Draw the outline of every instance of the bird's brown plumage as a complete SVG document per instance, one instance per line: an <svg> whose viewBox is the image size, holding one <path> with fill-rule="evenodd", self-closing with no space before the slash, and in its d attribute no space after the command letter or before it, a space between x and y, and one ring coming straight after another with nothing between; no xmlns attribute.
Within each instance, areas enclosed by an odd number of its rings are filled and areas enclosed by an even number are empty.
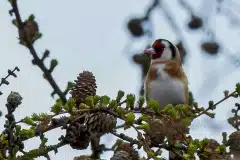
<svg viewBox="0 0 240 160"><path fill-rule="evenodd" d="M155 66L159 64L165 64L165 66L164 70L168 75L169 76L174 79L178 79L184 86L185 96L184 100L184 104L188 104L189 95L188 94L188 84L187 77L185 73L182 69L181 62L178 61L174 59L175 60L161 61L156 61L152 62L152 63L149 69L148 73L146 77L145 86L146 97L148 97L147 94L148 94L147 92L149 83L153 80L156 80L158 76L157 73L157 69Z"/></svg>

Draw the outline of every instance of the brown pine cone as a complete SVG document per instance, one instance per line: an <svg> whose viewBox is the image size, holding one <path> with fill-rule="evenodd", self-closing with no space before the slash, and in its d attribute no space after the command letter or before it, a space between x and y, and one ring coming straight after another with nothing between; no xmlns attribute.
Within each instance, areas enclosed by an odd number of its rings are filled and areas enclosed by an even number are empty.
<svg viewBox="0 0 240 160"><path fill-rule="evenodd" d="M119 152L115 152L113 156L113 157L110 158L110 160L131 160L131 158L128 153L129 152L123 151L117 151Z"/></svg>
<svg viewBox="0 0 240 160"><path fill-rule="evenodd" d="M117 151L124 151L128 153L131 158L131 160L139 160L140 158L138 152L128 143L124 143L122 144L118 147Z"/></svg>
<svg viewBox="0 0 240 160"><path fill-rule="evenodd" d="M164 140L166 136L170 142L173 143L177 140L182 141L186 140L184 134L188 132L188 129L184 128L182 126L180 121L174 120L169 116L167 115L161 115L161 117L154 117L149 119L148 122L150 129L151 130L145 130L146 136L151 140L153 145L161 144Z"/></svg>
<svg viewBox="0 0 240 160"><path fill-rule="evenodd" d="M96 81L94 76L91 72L87 71L83 71L83 72L79 74L79 75L75 81L75 84L71 90L70 94L72 95L72 98L74 98L76 102L76 106L79 107L80 103L84 103L86 98L89 96L95 96L96 94L96 90L97 86L96 85Z"/></svg>
<svg viewBox="0 0 240 160"><path fill-rule="evenodd" d="M91 136L90 135L91 141L91 145L93 152L92 156L96 158L100 157L100 155L102 152L102 148L100 144L100 140L101 136L112 131L114 128L115 130L116 124L117 122L115 117L111 115L109 115L105 113L94 113L87 116L86 123L87 129Z"/></svg>
<svg viewBox="0 0 240 160"><path fill-rule="evenodd" d="M73 121L71 123L67 128L66 137L68 144L69 142L72 148L81 150L87 148L90 142L91 137L94 136L101 136L112 131L116 126L117 120L116 122L116 118L111 115L110 115L103 113L96 113L88 115L86 114L82 115Z"/></svg>
<svg viewBox="0 0 240 160"><path fill-rule="evenodd" d="M159 144L163 143L163 142L165 138L164 127L164 123L161 119L157 118L151 118L151 120L150 118L148 122L150 129L151 130L145 130L146 136L151 140L153 144Z"/></svg>
<svg viewBox="0 0 240 160"><path fill-rule="evenodd" d="M83 115L73 121L67 128L66 133L66 140L70 145L73 149L77 149L82 150L87 148L90 142L90 134L87 129L87 127L84 123L85 121L86 115Z"/></svg>
<svg viewBox="0 0 240 160"><path fill-rule="evenodd" d="M109 115L105 113L93 113L88 116L88 120L87 120L86 124L88 128L88 132L92 133L90 134L101 136L114 130L115 129L117 121L115 117L111 115Z"/></svg>

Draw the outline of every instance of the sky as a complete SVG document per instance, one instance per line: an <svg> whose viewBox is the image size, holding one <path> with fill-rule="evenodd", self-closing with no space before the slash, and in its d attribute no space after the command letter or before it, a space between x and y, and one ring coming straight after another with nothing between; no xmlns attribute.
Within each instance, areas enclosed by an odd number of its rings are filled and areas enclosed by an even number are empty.
<svg viewBox="0 0 240 160"><path fill-rule="evenodd" d="M94 1L82 1L72 0L70 3L62 0L55 0L49 1L45 0L37 1L20 0L19 5L20 11L23 19L27 18L29 14L33 13L39 25L43 38L36 42L35 47L40 57L46 48L51 51L50 57L44 62L48 67L51 58L56 58L59 64L53 72L53 76L61 88L65 89L67 82L75 80L79 73L85 70L93 72L97 82L97 94L102 95L107 95L113 98L116 96L118 90L122 90L128 93L133 93L137 95L140 84L140 68L131 62L130 53L124 53L124 47L129 43L133 43L133 50L144 44L144 40L136 40L133 42L126 30L126 23L129 18L143 15L149 1L143 0L130 0L114 1L110 0ZM188 44L187 48L189 54L184 65L184 68L188 76L190 88L198 102L203 106L207 105L209 100L218 100L223 96L222 92L226 89L233 90L236 84L239 80L239 74L238 69L232 62L230 56L235 54L239 49L238 39L240 33L236 28L228 29L230 27L229 22L224 16L212 15L212 11L215 4L207 4L209 7L203 8L207 2L202 0L196 1L189 1L192 7L203 17L208 17L210 27L216 30L217 39L228 47L222 49L218 57L209 57L198 48L201 42L209 38L203 36L200 31L194 32L189 31L186 27L189 17L186 11L180 8L176 0L169 2L165 0L164 3L170 7L181 30ZM11 85L0 87L3 94L0 98L0 110L5 114L6 97L12 91L19 92L23 98L22 105L16 111L16 119L20 119L33 113L47 112L55 101L50 95L52 88L42 77L42 71L31 63L32 57L26 48L18 44L17 36L18 38L17 30L11 23L12 18L8 13L10 6L6 0L0 2L0 28L1 32L0 43L1 46L0 51L1 56L0 63L0 77L5 77L7 70L18 66L21 71L17 73L17 79L11 77L8 79ZM219 105L216 111L216 119L212 120L208 118L201 118L193 122L191 133L195 138L202 138L206 137L215 138L221 142L221 131L233 132L233 128L227 124L226 120L230 114L231 108L237 100L229 100ZM171 28L163 17L160 10L153 12L152 20L154 33L153 40L160 37L168 39L174 42L178 39ZM51 160L64 159L70 159L82 153L90 153L89 150L83 152L71 149L68 145L59 149L59 153L55 155L51 153ZM52 132L47 133L49 140L48 144L53 144L57 142L60 129ZM35 138L26 142L27 149L32 149L38 146L39 140ZM110 136L104 136L102 142L108 142L109 146L114 139ZM218 131L214 131L214 126L208 125L210 121L221 125ZM109 152L103 155L103 158L107 159L113 154ZM4 115L0 119L0 124L4 124ZM131 129L128 134L135 135ZM3 125L0 125L0 129L3 130ZM44 158L37 158L41 160Z"/></svg>

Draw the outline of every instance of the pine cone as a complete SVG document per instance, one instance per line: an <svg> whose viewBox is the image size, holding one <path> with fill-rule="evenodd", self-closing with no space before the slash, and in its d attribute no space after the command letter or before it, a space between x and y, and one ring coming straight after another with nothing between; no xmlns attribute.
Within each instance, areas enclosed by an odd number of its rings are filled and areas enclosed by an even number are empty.
<svg viewBox="0 0 240 160"><path fill-rule="evenodd" d="M22 39L26 38L27 41L31 43L33 42L35 35L39 30L38 24L34 21L32 22L28 20L23 23L23 28L24 29L20 30L19 35L20 39ZM26 37L23 36L25 35Z"/></svg>
<svg viewBox="0 0 240 160"><path fill-rule="evenodd" d="M122 144L118 147L117 151L124 151L128 153L131 158L131 160L139 160L140 158L138 152L128 143L124 143Z"/></svg>
<svg viewBox="0 0 240 160"><path fill-rule="evenodd" d="M88 128L88 132L90 132L92 134L98 134L96 135L101 136L112 131L116 126L116 124L117 122L115 117L111 115L109 115L105 113L94 113L89 115L86 124Z"/></svg>
<svg viewBox="0 0 240 160"><path fill-rule="evenodd" d="M229 141L228 139L227 145L231 146L230 147L230 151L234 154L235 153L239 153L240 151L240 131L237 131L233 132L229 137Z"/></svg>
<svg viewBox="0 0 240 160"><path fill-rule="evenodd" d="M73 149L77 149L82 150L87 148L90 142L90 134L87 129L87 127L84 123L85 121L86 115L83 115L73 121L67 128L66 133L66 141L71 144L70 145Z"/></svg>
<svg viewBox="0 0 240 160"><path fill-rule="evenodd" d="M170 116L164 115L160 116L162 117L156 117L150 118L148 122L150 129L151 130L145 130L146 136L148 136L151 140L153 144L161 144L164 140L167 135L169 142L173 143L177 140L182 141L185 139L183 135L189 131L185 128L183 128L180 122L180 121L173 120Z"/></svg>
<svg viewBox="0 0 240 160"><path fill-rule="evenodd" d="M131 160L131 158L128 153L129 152L123 151L117 151L119 152L115 152L113 156L113 157L110 158L110 160Z"/></svg>
<svg viewBox="0 0 240 160"><path fill-rule="evenodd" d="M75 84L71 90L70 94L72 95L72 98L74 98L76 102L76 106L78 107L80 103L83 103L88 96L95 96L96 94L96 90L97 86L96 85L96 81L94 76L91 72L87 71L83 71L83 72L79 74L79 75L75 81L76 84Z"/></svg>
<svg viewBox="0 0 240 160"><path fill-rule="evenodd" d="M150 118L148 122L150 129L151 130L145 130L146 136L149 137L153 144L160 144L164 141L165 137L164 128L164 123L161 119L157 118L151 118L151 120Z"/></svg>

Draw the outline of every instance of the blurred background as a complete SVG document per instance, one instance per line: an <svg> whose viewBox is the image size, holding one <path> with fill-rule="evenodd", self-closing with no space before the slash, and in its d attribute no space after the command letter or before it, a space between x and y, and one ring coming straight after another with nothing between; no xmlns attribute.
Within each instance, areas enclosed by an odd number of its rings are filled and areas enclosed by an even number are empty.
<svg viewBox="0 0 240 160"><path fill-rule="evenodd" d="M114 1L110 0L94 1L81 1L73 0L68 2L63 0L47 0L35 1L19 0L19 6L21 15L24 20L33 12L39 25L43 38L34 44L40 58L46 48L51 51L50 57L58 60L59 64L52 74L60 87L64 89L68 81L73 81L84 70L88 70L94 73L98 84L97 94L110 96L114 99L119 89L129 93L134 93L138 98L142 93L142 86L149 64L149 59L142 54L143 50L150 45L156 38L165 38L177 45L181 53L183 61L183 66L188 76L190 89L199 105L207 107L209 99L216 101L223 97L223 90L232 90L239 81L240 73L240 40L240 2L236 0L152 0L128 0ZM27 49L18 44L18 36L17 29L12 25L9 13L10 6L7 0L0 2L0 29L1 33L0 40L0 77L5 77L8 69L12 69L17 65L20 69L17 79L9 78L10 85L0 87L3 94L0 98L0 110L6 114L5 104L7 95L12 91L18 91L23 97L23 102L16 112L16 118L20 119L33 113L47 112L55 101L51 96L52 88L42 77L42 72L31 63L32 58ZM222 140L221 132L225 131L229 133L234 130L227 122L228 117L231 116L231 110L237 100L233 99L225 102L218 106L216 110L216 116L214 120L207 117L202 117L194 121L190 132L194 138L215 138L218 142ZM83 153L88 154L91 150L83 151L72 150L69 146L60 147L58 155L51 154L52 160L63 159L70 159ZM56 134L60 135L61 129L47 133L50 145L57 142ZM30 150L38 146L40 141L36 139L28 140L26 145ZM110 146L116 140L112 136L106 135L100 140ZM113 152L106 152L101 158L109 159ZM3 130L4 116L0 118L0 130ZM50 58L44 62L49 66ZM135 135L130 129L128 134Z"/></svg>

